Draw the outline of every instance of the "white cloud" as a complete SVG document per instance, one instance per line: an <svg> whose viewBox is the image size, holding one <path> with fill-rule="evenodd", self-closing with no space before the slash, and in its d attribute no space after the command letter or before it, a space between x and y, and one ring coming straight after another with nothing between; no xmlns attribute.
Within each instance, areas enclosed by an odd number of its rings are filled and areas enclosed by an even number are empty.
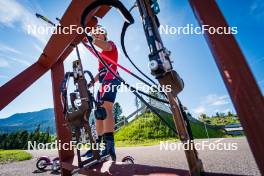
<svg viewBox="0 0 264 176"><path fill-rule="evenodd" d="M231 112L231 111L228 107L226 110L225 108L222 112L226 114L229 112Z"/></svg>
<svg viewBox="0 0 264 176"><path fill-rule="evenodd" d="M4 68L8 67L12 65L11 62L15 62L26 66L30 66L31 64L31 63L23 59L14 58L9 56L8 57L2 58L0 58L0 67L4 67Z"/></svg>
<svg viewBox="0 0 264 176"><path fill-rule="evenodd" d="M215 109L213 112L216 113L221 111L219 109Z"/></svg>
<svg viewBox="0 0 264 176"><path fill-rule="evenodd" d="M215 94L211 94L205 97L205 104L212 106L218 106L225 105L230 103L229 99L230 98L226 95L219 96Z"/></svg>
<svg viewBox="0 0 264 176"><path fill-rule="evenodd" d="M11 47L4 44L0 43L0 51L5 52L9 52L17 54L21 54L21 52Z"/></svg>
<svg viewBox="0 0 264 176"><path fill-rule="evenodd" d="M27 30L29 25L30 26L42 26L44 25L40 20L36 18L34 13L31 12L25 7L18 2L14 0L9 0L7 1L0 1L0 23L4 25L5 26L15 28L15 27L19 27L23 30L22 31L28 34ZM47 35L43 35L35 33L32 33L28 35L30 35L37 39L39 41L43 43L47 43Z"/></svg>
<svg viewBox="0 0 264 176"><path fill-rule="evenodd" d="M9 59L10 60L14 62L16 62L22 64L26 66L30 66L31 64L31 63L23 59L11 58L10 56Z"/></svg>
<svg viewBox="0 0 264 176"><path fill-rule="evenodd" d="M206 112L206 108L203 106L199 106L193 110L196 114L201 114Z"/></svg>
<svg viewBox="0 0 264 176"><path fill-rule="evenodd" d="M43 52L43 48L42 48L38 45L34 43L33 46L35 49L41 53Z"/></svg>
<svg viewBox="0 0 264 176"><path fill-rule="evenodd" d="M0 67L7 67L11 65L10 61L12 62L16 62L22 64L26 66L29 66L31 63L24 59L18 59L20 58L15 55L24 55L21 52L15 49L4 44L0 43L0 51L3 53L0 53L0 58L1 56L0 63Z"/></svg>
<svg viewBox="0 0 264 176"><path fill-rule="evenodd" d="M0 58L0 68L4 68L9 67L9 63L4 59Z"/></svg>
<svg viewBox="0 0 264 176"><path fill-rule="evenodd" d="M197 107L192 110L195 114L199 115L203 113L212 114L212 113L221 112L226 113L231 110L225 106L230 105L230 98L226 95L208 94L210 95L205 96ZM226 109L223 109L224 108Z"/></svg>

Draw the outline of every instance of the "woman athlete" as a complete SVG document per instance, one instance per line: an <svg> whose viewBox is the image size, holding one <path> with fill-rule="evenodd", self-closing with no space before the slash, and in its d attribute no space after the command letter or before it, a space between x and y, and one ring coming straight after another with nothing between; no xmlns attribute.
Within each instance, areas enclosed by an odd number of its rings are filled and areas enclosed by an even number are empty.
<svg viewBox="0 0 264 176"><path fill-rule="evenodd" d="M113 105L115 101L118 86L120 85L120 81L117 80L104 66L101 62L99 62L98 73L95 77L95 82L99 81L101 85L97 94L97 99L102 105L105 109L107 113L107 116L105 120L96 120L96 129L98 137L97 142L100 147L101 142L105 144L105 150L102 151L101 155L104 156L109 154L114 162L116 159L115 149L114 136L114 131L115 121L113 115ZM114 63L118 63L118 51L116 46L113 41L108 40L107 35L107 31L102 26L98 25L95 30L92 34L92 41L95 46L99 47L102 51L102 55L107 57L111 59ZM115 64L111 64L111 61L102 57L108 66L117 74L117 67ZM89 149L83 156L91 157L93 153ZM87 39L85 37L84 42L87 42Z"/></svg>

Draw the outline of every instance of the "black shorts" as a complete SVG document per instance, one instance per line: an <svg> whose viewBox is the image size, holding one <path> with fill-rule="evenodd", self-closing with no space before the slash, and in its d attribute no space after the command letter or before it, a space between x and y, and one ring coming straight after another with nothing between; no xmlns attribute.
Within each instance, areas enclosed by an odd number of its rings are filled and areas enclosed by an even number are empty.
<svg viewBox="0 0 264 176"><path fill-rule="evenodd" d="M106 101L114 103L116 98L116 96L118 89L121 84L121 83L118 79L114 78L115 79L107 80L103 80L102 84L98 91L97 96L97 101L101 102L102 104L105 100Z"/></svg>

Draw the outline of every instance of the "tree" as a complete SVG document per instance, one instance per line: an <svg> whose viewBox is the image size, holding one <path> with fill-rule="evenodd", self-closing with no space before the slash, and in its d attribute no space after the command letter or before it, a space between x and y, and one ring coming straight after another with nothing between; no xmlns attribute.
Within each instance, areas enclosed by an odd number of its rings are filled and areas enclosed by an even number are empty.
<svg viewBox="0 0 264 176"><path fill-rule="evenodd" d="M206 114L201 114L199 117L199 118L201 121L205 121L207 118Z"/></svg>
<svg viewBox="0 0 264 176"><path fill-rule="evenodd" d="M219 115L220 118L225 118L225 116L226 118L225 113L221 112Z"/></svg>
<svg viewBox="0 0 264 176"><path fill-rule="evenodd" d="M26 149L28 140L29 133L25 130L21 132L20 136L21 142L19 146L17 147L20 149Z"/></svg>
<svg viewBox="0 0 264 176"><path fill-rule="evenodd" d="M227 116L229 117L233 117L234 115L229 111L228 110Z"/></svg>
<svg viewBox="0 0 264 176"><path fill-rule="evenodd" d="M119 103L117 101L115 104L114 102L113 110L113 114L115 119L115 123L117 123L121 120L122 120L120 117L120 116L122 113L122 109Z"/></svg>
<svg viewBox="0 0 264 176"><path fill-rule="evenodd" d="M42 142L47 143L51 142L50 141L50 128L49 126L46 130L45 134L44 132L45 136L44 134L45 138L44 136L44 141Z"/></svg>
<svg viewBox="0 0 264 176"><path fill-rule="evenodd" d="M38 125L34 132L34 136L33 143L35 140L37 144L38 142L39 144L41 135L40 132L40 124L38 124Z"/></svg>
<svg viewBox="0 0 264 176"><path fill-rule="evenodd" d="M1 134L0 137L0 149L4 149L5 148L6 140L7 136L8 138L8 134L4 133L6 134Z"/></svg>

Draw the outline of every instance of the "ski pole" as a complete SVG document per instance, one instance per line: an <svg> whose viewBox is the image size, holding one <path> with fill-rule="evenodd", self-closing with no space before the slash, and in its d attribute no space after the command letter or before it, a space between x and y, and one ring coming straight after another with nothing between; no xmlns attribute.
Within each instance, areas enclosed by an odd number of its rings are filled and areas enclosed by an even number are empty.
<svg viewBox="0 0 264 176"><path fill-rule="evenodd" d="M152 85L141 78L140 77L129 70L116 62L115 62L112 60L107 56L101 53L100 52L101 57L102 57L106 60L110 62L118 67L127 73L131 75L144 83L151 87L154 86ZM91 47L91 46L88 45L84 42L82 42L87 49L97 58L97 55L96 54Z"/></svg>
<svg viewBox="0 0 264 176"><path fill-rule="evenodd" d="M42 15L37 13L35 14L37 18L39 18L52 25L55 27L57 25L51 21L46 17L45 17Z"/></svg>

